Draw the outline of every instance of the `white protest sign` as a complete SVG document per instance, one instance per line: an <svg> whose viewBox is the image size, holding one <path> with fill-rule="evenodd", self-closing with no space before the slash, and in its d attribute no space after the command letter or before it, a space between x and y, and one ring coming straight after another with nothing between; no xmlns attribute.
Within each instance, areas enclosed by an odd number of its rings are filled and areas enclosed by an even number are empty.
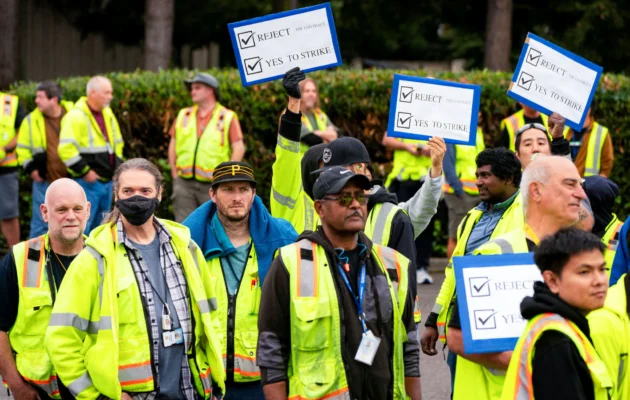
<svg viewBox="0 0 630 400"><path fill-rule="evenodd" d="M228 26L243 86L279 79L289 70L297 66L306 72L337 66L342 62L331 8L329 2L319 5L270 15L230 24Z"/></svg>
<svg viewBox="0 0 630 400"><path fill-rule="evenodd" d="M543 39L533 34L529 33L525 41L518 64L507 92L509 96L537 110L547 114L557 112L566 118L568 126L577 130L581 130L601 75L603 68Z"/></svg>
<svg viewBox="0 0 630 400"><path fill-rule="evenodd" d="M464 340L464 348L467 353L477 353L512 350L528 322L521 316L520 305L524 297L533 295L533 283L543 279L538 268L533 262L531 253L514 255L494 256L475 256L457 257L453 259L456 275L457 293L460 319Z"/></svg>
<svg viewBox="0 0 630 400"><path fill-rule="evenodd" d="M481 89L479 85L464 84L433 79L408 76L395 74L390 101L390 112L387 132L387 136L419 140L424 140L435 136L444 138L447 143L475 145L477 122Z"/></svg>

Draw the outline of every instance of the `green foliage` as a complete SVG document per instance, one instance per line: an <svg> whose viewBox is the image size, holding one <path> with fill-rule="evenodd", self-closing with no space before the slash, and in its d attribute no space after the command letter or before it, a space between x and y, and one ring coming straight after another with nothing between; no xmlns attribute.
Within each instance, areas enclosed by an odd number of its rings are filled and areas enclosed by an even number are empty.
<svg viewBox="0 0 630 400"><path fill-rule="evenodd" d="M167 180L167 188L160 214L166 217L173 217L170 202L170 173L167 161L168 131L179 109L190 105L190 99L183 83L184 79L192 77L196 71L172 70L155 73L140 71L129 73L112 73L107 75L113 82L115 98L111 105L119 120L126 144L125 157L145 157L158 164L162 169ZM359 70L340 69L335 71L320 71L308 74L319 83L322 107L344 134L358 137L366 144L376 163L386 163L389 158L380 143L387 124L393 73L426 76L425 71ZM246 160L253 165L259 182L258 191L263 200L268 203L278 118L286 104L286 96L279 81L243 88L236 69L210 70L221 82L221 102L238 113L247 146ZM600 122L611 129L616 155L612 178L620 185L621 199L616 210L622 218L629 215L630 202L625 201L630 193L630 178L623 172L630 170L630 160L624 157L626 147L630 148L630 82L626 76L609 74L603 76L596 96L597 106L593 116ZM512 74L479 70L458 74L448 72L433 74L436 78L483 85L481 104L482 122L488 145L493 145L498 139L500 120L518 109L515 102L505 95ZM60 80L66 100L75 100L84 94L87 76ZM30 110L34 109L35 83L22 83L12 88ZM30 185L23 176L21 216L24 232L28 227Z"/></svg>

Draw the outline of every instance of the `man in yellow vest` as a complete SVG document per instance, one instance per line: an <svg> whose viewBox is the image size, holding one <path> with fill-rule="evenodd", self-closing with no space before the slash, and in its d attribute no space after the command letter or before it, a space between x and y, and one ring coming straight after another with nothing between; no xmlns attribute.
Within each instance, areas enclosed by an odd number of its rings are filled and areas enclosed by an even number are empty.
<svg viewBox="0 0 630 400"><path fill-rule="evenodd" d="M161 398L175 399L222 398L225 377L215 322L216 298L214 294L214 281L204 263L204 257L185 226L153 216L162 196L163 178L156 166L144 159L135 158L121 164L113 178L116 206L103 224L94 230L86 242L86 247L73 262L58 293L45 338L46 350L59 377L76 399L94 399L101 396L117 400L141 396L148 399Z"/></svg>
<svg viewBox="0 0 630 400"><path fill-rule="evenodd" d="M45 200L40 206L42 217L48 224L48 231L41 236L12 246L11 252L0 261L0 374L16 399L74 399L68 390L58 378L52 364L45 351L44 338L58 290L71 263L84 246L83 232L89 217L90 207L83 190L76 182L66 178L61 178L50 185L45 194Z"/></svg>
<svg viewBox="0 0 630 400"><path fill-rule="evenodd" d="M210 199L209 195L214 166L226 161L242 161L245 151L245 147L240 124L236 113L219 103L219 82L215 77L206 73L197 73L194 78L185 82L191 94L191 98L194 105L180 110L170 130L171 139L169 145L168 156L173 182L173 205L176 222L181 222L194 210Z"/></svg>
<svg viewBox="0 0 630 400"><path fill-rule="evenodd" d="M300 106L302 127L301 128L300 137L301 153L304 154L309 147L317 144L330 142L338 137L338 129L321 109L318 87L314 80L309 77L300 82L300 88L302 95Z"/></svg>
<svg viewBox="0 0 630 400"><path fill-rule="evenodd" d="M304 232L296 243L282 248L273 263L263 285L259 323L258 360L266 399L379 399L388 400L409 398L416 400L421 398L418 339L413 315L414 300L410 293L407 280L408 259L391 249L373 243L362 233L367 216L367 191L371 186L370 180L365 176L339 166L329 168L320 175L314 186L315 207L322 223L316 232Z"/></svg>
<svg viewBox="0 0 630 400"><path fill-rule="evenodd" d="M571 150L571 156L576 165L581 176L583 177L597 175L609 177L612 171L614 160L614 150L611 136L608 128L595 121L591 113L593 106L592 104L588 111L582 130L578 132L572 129L565 133L565 135L570 144Z"/></svg>
<svg viewBox="0 0 630 400"><path fill-rule="evenodd" d="M86 228L86 234L101 223L103 215L111 210L112 198L112 179L115 170L122 161L124 143L118 122L110 107L113 96L113 91L111 83L107 78L100 76L95 76L88 81L86 89L86 97L80 98L62 120L58 150L59 156L66 166L69 173L84 189L92 207L90 219Z"/></svg>
<svg viewBox="0 0 630 400"><path fill-rule="evenodd" d="M521 316L529 322L516 345L506 375L501 400L532 399L542 400L555 399L581 399L609 400L612 393L612 381L604 363L592 343L587 314L604 306L608 287L608 281L603 253L603 245L598 237L576 228L567 228L560 231L542 240L534 252L534 261L542 273L544 282L534 282L534 296L525 298L521 304Z"/></svg>
<svg viewBox="0 0 630 400"><path fill-rule="evenodd" d="M26 173L32 180L32 212L29 237L34 238L43 235L47 230L46 224L43 220L39 208L44 201L44 196L50 183L67 176L67 170L65 165L61 160L58 153L61 120L72 107L73 103L62 100L63 92L59 85L52 81L47 81L37 85L35 101L37 108L26 117L19 130L17 146L18 161Z"/></svg>
<svg viewBox="0 0 630 400"><path fill-rule="evenodd" d="M471 255L479 246L494 238L523 226L524 220L519 188L522 174L520 162L510 150L501 147L493 149L485 149L476 156L476 186L480 193L481 204L467 213L457 230L457 245L454 250L453 256ZM447 324L450 318L455 302L455 277L451 258L446 268L444 280L432 311L425 323L426 330L421 341L423 353L432 356L437 355L436 343L438 339L446 343ZM449 351L447 359L451 374L451 385L453 385L456 368L456 354Z"/></svg>
<svg viewBox="0 0 630 400"><path fill-rule="evenodd" d="M630 275L624 274L615 285L609 287L604 307L588 314L588 318L591 337L596 350L606 366L613 385L613 391L611 399L618 400L624 400L630 398L630 374L628 370L628 355L630 351Z"/></svg>
<svg viewBox="0 0 630 400"><path fill-rule="evenodd" d="M501 134L499 145L516 152L515 142L516 134L525 124L539 124L548 129L548 116L522 103L519 103L521 110L502 120L500 124Z"/></svg>
<svg viewBox="0 0 630 400"><path fill-rule="evenodd" d="M444 199L448 209L448 233L447 256L450 260L457 243L457 229L459 225L468 212L479 204L479 190L476 183L476 173L477 167L475 163L475 159L485 148L484 136L481 128L477 128L475 145L470 146L462 145L447 144L447 150L444 162L444 173L446 182L443 187L444 195Z"/></svg>
<svg viewBox="0 0 630 400"><path fill-rule="evenodd" d="M570 150L569 143L564 137L564 133L568 128L565 127L566 119L557 113L552 113L549 117L545 119L546 123L544 125L539 123L529 123L522 126L516 132L514 138L515 152L521 163L524 170L538 154L547 155L557 155L562 156L570 160Z"/></svg>
<svg viewBox="0 0 630 400"><path fill-rule="evenodd" d="M25 110L19 102L18 97L7 93L0 92L0 189L0 230L2 234L7 242L8 246L12 246L16 244L20 241L20 227L18 218L19 214L19 196L18 163L16 151L17 141L17 132L26 114Z"/></svg>
<svg viewBox="0 0 630 400"><path fill-rule="evenodd" d="M581 186L581 178L572 162L561 156L538 156L524 171L520 186L520 191L525 217L525 225L495 238L475 250L472 254L479 255L526 253L536 248L542 238L555 234L559 230L573 226L580 220L581 202L586 196ZM473 354L464 353L460 319L456 302L448 324L447 342L451 351L458 355L453 396L454 400L474 399L485 400L494 400L500 398L506 371L512 352Z"/></svg>
<svg viewBox="0 0 630 400"><path fill-rule="evenodd" d="M244 162L227 161L214 168L214 177L209 201L193 212L182 224L190 229L192 239L200 245L211 275L216 282L215 287L218 309L218 317L222 341L222 353L226 371L226 399L260 399L264 397L260 380L260 372L256 364L256 348L258 336L257 322L262 283L273 259L276 250L295 241L298 235L287 220L272 218L256 191L256 183L252 167Z"/></svg>

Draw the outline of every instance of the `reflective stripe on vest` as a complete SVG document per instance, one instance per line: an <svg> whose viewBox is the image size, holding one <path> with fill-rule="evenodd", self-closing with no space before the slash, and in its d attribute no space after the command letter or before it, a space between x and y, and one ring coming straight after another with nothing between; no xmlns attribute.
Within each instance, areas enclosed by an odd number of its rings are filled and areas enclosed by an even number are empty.
<svg viewBox="0 0 630 400"><path fill-rule="evenodd" d="M297 269L298 278L297 297L317 297L318 293L317 283L318 283L316 255L316 243L306 239L298 241L298 246L296 246L298 264Z"/></svg>
<svg viewBox="0 0 630 400"><path fill-rule="evenodd" d="M94 385L87 370L83 375L78 378L68 385L67 386L68 389L74 397L78 397L82 392L92 386Z"/></svg>
<svg viewBox="0 0 630 400"><path fill-rule="evenodd" d="M144 362L118 366L118 378L120 383L122 387L144 383L152 381L153 377L152 371L149 360Z"/></svg>
<svg viewBox="0 0 630 400"><path fill-rule="evenodd" d="M392 220L399 208L392 203L387 202L385 203L381 203L372 208L368 217L364 232L370 239L374 243L387 246L389 241Z"/></svg>
<svg viewBox="0 0 630 400"><path fill-rule="evenodd" d="M592 132L588 142L584 176L590 176L599 175L601 167L601 155L605 138L609 131L604 127L596 122L594 122Z"/></svg>
<svg viewBox="0 0 630 400"><path fill-rule="evenodd" d="M514 253L514 249L512 245L506 240L501 238L497 238L489 242L489 243L493 243L497 245L501 249L501 253L504 254L512 254Z"/></svg>
<svg viewBox="0 0 630 400"><path fill-rule="evenodd" d="M23 282L23 287L34 287L39 288L42 280L42 273L45 262L45 245L44 236L39 237L28 241L28 256L24 258L23 275L25 278Z"/></svg>

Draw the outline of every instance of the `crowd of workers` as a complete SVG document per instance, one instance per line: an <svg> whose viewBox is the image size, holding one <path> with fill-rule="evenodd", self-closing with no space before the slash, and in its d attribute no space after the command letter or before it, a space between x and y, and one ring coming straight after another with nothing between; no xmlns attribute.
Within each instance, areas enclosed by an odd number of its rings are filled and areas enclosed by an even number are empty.
<svg viewBox="0 0 630 400"><path fill-rule="evenodd" d="M502 121L501 147L485 148L483 133L478 128L476 146L452 145L437 137L421 142L384 136L383 144L394 151L393 169L383 184L373 170L369 152L360 140L343 135L320 108L316 84L296 67L285 74L283 84L289 103L280 118L268 210L256 193L257 181L251 166L243 160L245 148L237 114L219 103L219 81L202 72L187 82L194 105L181 110L171 128L168 159L173 177L174 222L154 216L165 193L162 173L152 162L137 158L123 161L123 137L111 107L112 85L100 75L89 80L85 95L74 104L64 101L60 87L49 81L36 87L36 110L26 115L16 96L2 94L0 182L0 214L2 232L12 249L0 262L0 374L16 399L354 399L421 399L420 351L434 357L441 340L448 349L453 399L630 399L630 375L626 370L630 331L628 223L622 224L612 211L619 189L609 178L614 155L609 131L588 115L582 132L565 128L565 119L556 113L546 116L527 107ZM419 338L420 315L418 284L433 282L427 270L432 247L432 222L442 195L449 210L449 257L532 252L544 279L520 307L528 326L513 352L469 354L464 350L452 262L446 268L444 281L432 312L425 319L426 332ZM33 179L30 240L19 242L18 203L18 165Z"/></svg>

